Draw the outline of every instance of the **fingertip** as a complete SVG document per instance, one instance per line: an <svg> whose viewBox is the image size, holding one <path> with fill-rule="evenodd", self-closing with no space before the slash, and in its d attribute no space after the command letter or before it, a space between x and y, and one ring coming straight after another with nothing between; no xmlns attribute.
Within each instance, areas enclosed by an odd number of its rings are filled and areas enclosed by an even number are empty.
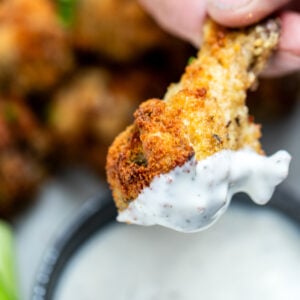
<svg viewBox="0 0 300 300"><path fill-rule="evenodd" d="M299 34L300 22L300 14L291 11L287 11L280 14L281 24L281 33L278 50L274 55L270 61L268 66L264 72L264 75L269 76L277 76L286 74L294 72L300 70L300 38Z"/></svg>
<svg viewBox="0 0 300 300"><path fill-rule="evenodd" d="M208 3L207 9L210 16L217 22L225 26L231 27L235 27L244 26L256 21L256 19L253 19L255 16L249 7L252 0L237 1L234 4L233 1L219 1L209 0Z"/></svg>
<svg viewBox="0 0 300 300"><path fill-rule="evenodd" d="M300 23L300 14L294 12L289 11L282 13L280 16L282 29L281 30L281 35L279 43L279 50L293 54L300 57L300 37L299 33Z"/></svg>
<svg viewBox="0 0 300 300"><path fill-rule="evenodd" d="M210 16L219 23L226 26L231 27L237 27L246 26L254 23L264 18L289 2L289 0L209 0L207 8Z"/></svg>
<svg viewBox="0 0 300 300"><path fill-rule="evenodd" d="M295 55L291 53L283 51L279 51L279 52L275 54L262 74L264 76L271 77L275 77L285 75L296 72L300 70L300 56Z"/></svg>

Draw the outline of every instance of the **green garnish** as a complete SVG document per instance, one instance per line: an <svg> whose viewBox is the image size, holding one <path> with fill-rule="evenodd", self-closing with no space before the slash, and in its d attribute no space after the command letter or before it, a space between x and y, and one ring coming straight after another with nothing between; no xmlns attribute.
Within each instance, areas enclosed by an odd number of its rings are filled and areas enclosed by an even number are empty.
<svg viewBox="0 0 300 300"><path fill-rule="evenodd" d="M192 56L190 57L189 58L187 64L189 65L197 58L193 56Z"/></svg>
<svg viewBox="0 0 300 300"><path fill-rule="evenodd" d="M68 27L72 25L74 19L76 6L78 0L57 0L57 4L58 10L59 15L64 25Z"/></svg>
<svg viewBox="0 0 300 300"><path fill-rule="evenodd" d="M17 300L17 288L15 274L14 256L12 231L10 227L4 222L0 220L0 300Z"/></svg>

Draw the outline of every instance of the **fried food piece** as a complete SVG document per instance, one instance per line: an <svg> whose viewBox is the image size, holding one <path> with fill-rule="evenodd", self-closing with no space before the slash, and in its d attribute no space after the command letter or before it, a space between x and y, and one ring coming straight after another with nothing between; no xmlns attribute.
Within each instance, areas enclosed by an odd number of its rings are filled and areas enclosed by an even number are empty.
<svg viewBox="0 0 300 300"><path fill-rule="evenodd" d="M47 137L42 133L38 123L28 108L20 99L6 98L0 98L0 193L0 217L7 217L17 210L24 206L30 199L39 184L45 179L46 173L45 167L41 163L41 158L45 155L48 144Z"/></svg>
<svg viewBox="0 0 300 300"><path fill-rule="evenodd" d="M73 59L66 35L60 23L54 8L51 2L46 0L8 0L0 2L0 89L15 94L22 95L31 91L38 91L46 89L58 82L64 73L71 69Z"/></svg>
<svg viewBox="0 0 300 300"><path fill-rule="evenodd" d="M133 89L127 90L126 83L123 82L123 88L118 82L117 78L112 78L113 75L105 69L91 69L82 72L73 79L69 84L58 91L50 108L50 123L57 133L60 136L68 143L80 142L88 132L93 132L93 135L99 136L100 139L109 140L126 124L127 119L134 110L137 104L135 97L131 101Z"/></svg>
<svg viewBox="0 0 300 300"><path fill-rule="evenodd" d="M144 188L149 186L154 177L167 173L176 167L181 166L193 157L198 161L202 160L224 149L235 150L248 147L259 153L263 153L259 141L260 129L248 115L248 110L245 104L246 90L254 84L257 75L262 69L270 55L276 46L279 38L279 27L277 22L270 20L261 25L238 30L226 29L208 20L204 28L204 42L198 56L187 68L179 83L171 85L163 101L156 99L149 100L142 104L134 115L135 119L133 124L117 137L109 150L107 161L107 175L117 207L121 211L127 208L130 202L137 198L140 193Z"/></svg>
<svg viewBox="0 0 300 300"><path fill-rule="evenodd" d="M149 16L145 13L136 0L107 0L103 1L95 0L79 0L76 6L73 26L73 36L75 45L82 49L97 52L114 61L125 62L135 60L140 56L150 50L156 48L160 48L167 44L173 39L161 30Z"/></svg>
<svg viewBox="0 0 300 300"><path fill-rule="evenodd" d="M115 137L121 130L132 122L132 114L142 100L151 94L162 95L164 89L167 84L163 78L159 75L154 76L153 71L132 69L121 69L115 70L102 67L98 69L94 68L83 70L72 79L69 83L58 90L54 97L49 109L49 126L56 138L58 142L64 150L59 152L63 155L63 160L87 162L97 170L104 170L107 149Z"/></svg>
<svg viewBox="0 0 300 300"><path fill-rule="evenodd" d="M41 164L30 155L21 152L15 148L11 147L0 151L0 218L6 218L22 208L28 203L39 185L45 178L46 173Z"/></svg>
<svg viewBox="0 0 300 300"><path fill-rule="evenodd" d="M34 114L22 99L18 98L1 96L0 99L0 133L1 137L0 144L0 151L9 147L16 147L21 150L26 149L32 153L37 159L42 159L46 157L51 150L52 137L48 133L46 129L42 127Z"/></svg>

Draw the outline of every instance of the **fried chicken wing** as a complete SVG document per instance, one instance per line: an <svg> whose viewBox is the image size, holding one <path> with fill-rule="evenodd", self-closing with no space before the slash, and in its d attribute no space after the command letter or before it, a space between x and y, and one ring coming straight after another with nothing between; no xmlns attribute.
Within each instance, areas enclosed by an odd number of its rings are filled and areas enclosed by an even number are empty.
<svg viewBox="0 0 300 300"><path fill-rule="evenodd" d="M236 30L226 29L208 20L204 28L204 42L198 56L187 68L179 83L171 85L163 100L151 99L140 105L134 115L135 119L133 124L117 137L109 150L107 162L107 175L117 207L121 213L126 209L132 212L131 219L127 215L119 220L140 223L136 214L138 210L143 215L147 215L147 208L150 202L159 198L158 182L163 181L167 184L172 184L180 172L187 173L199 172L203 175L194 165L211 157L218 153L232 153L237 150L246 148L257 154L263 154L259 140L260 134L260 129L248 114L248 110L245 104L246 92L255 82L257 75L261 71L270 55L276 46L279 38L279 24L273 20L248 28ZM171 216L167 209L175 205L167 202L156 204L164 207L163 213L165 219ZM228 197L226 193L220 199L218 206L224 208ZM201 219L215 218L219 210L212 208L210 215ZM222 182L228 179L233 173L226 169ZM212 178L206 185L211 186L215 184ZM171 201L175 197L174 192L172 197L165 196ZM207 208L198 207L198 211L202 211ZM136 199L140 199L138 204L134 205ZM196 175L191 177L191 181L195 180ZM174 182L174 189L178 188ZM191 222L188 216L187 223ZM202 178L202 183L207 179ZM184 202L189 200L180 199Z"/></svg>
<svg viewBox="0 0 300 300"><path fill-rule="evenodd" d="M46 0L11 0L7 1L1 1L0 6L0 89L21 95L25 94L31 91L40 91L51 87L72 67L73 59L66 35L60 23L54 8L51 2Z"/></svg>
<svg viewBox="0 0 300 300"><path fill-rule="evenodd" d="M30 198L36 190L38 185L44 180L47 173L45 166L42 165L41 160L45 153L48 143L47 137L42 133L38 123L34 116L25 104L19 99L5 97L0 98L0 193L0 217L7 217L13 212L19 209L29 202Z"/></svg>
<svg viewBox="0 0 300 300"><path fill-rule="evenodd" d="M124 62L135 60L140 56L146 53L150 50L163 47L174 40L161 29L155 23L140 6L137 0L107 0L103 1L95 0L78 0L74 15L72 34L76 46L81 49L88 50L99 53L113 61Z"/></svg>

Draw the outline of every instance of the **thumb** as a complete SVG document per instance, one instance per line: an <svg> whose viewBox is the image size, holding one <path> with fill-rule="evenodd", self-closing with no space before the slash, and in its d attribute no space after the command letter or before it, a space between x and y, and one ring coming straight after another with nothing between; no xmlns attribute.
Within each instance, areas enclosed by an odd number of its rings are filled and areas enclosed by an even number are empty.
<svg viewBox="0 0 300 300"><path fill-rule="evenodd" d="M249 25L258 21L271 14L289 2L289 0L209 0L207 9L211 17L218 22L223 25L231 27L236 27Z"/></svg>

